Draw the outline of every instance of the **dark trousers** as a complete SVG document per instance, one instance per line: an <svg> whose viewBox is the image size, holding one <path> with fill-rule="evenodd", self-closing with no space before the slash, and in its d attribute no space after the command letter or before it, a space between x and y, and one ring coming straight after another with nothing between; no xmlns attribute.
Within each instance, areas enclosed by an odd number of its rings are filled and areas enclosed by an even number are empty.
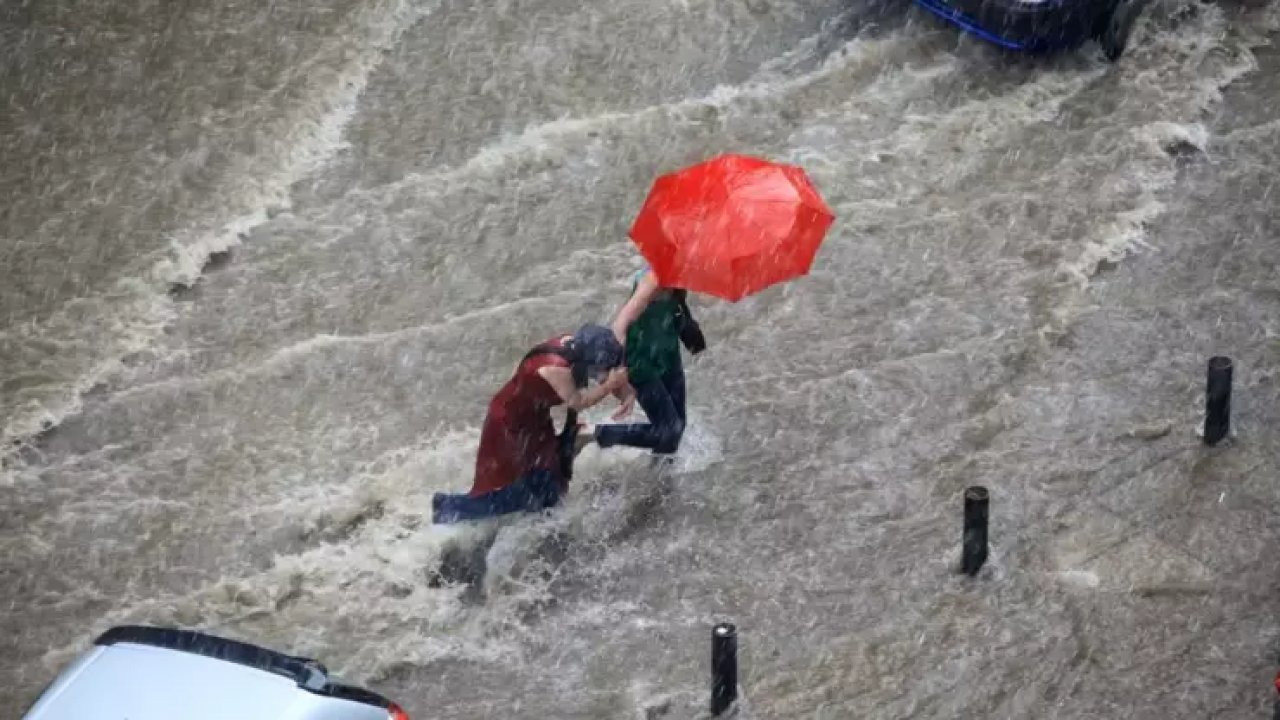
<svg viewBox="0 0 1280 720"><path fill-rule="evenodd" d="M433 523L442 524L484 519L517 512L535 512L558 505L560 497L560 484L550 470L538 469L527 473L508 486L474 497L467 494L436 493L433 498Z"/></svg>
<svg viewBox="0 0 1280 720"><path fill-rule="evenodd" d="M596 441L601 448L620 445L649 449L657 453L675 453L678 449L686 424L686 392L685 379L682 363L678 365L661 378L648 382L633 385L637 393L637 401L648 417L649 423L599 425L596 431Z"/></svg>

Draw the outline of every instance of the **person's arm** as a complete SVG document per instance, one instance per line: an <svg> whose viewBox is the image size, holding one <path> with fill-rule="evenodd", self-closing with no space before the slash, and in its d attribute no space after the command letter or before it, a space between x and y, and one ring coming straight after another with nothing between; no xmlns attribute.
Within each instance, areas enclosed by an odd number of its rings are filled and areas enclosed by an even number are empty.
<svg viewBox="0 0 1280 720"><path fill-rule="evenodd" d="M538 369L538 373L547 381L571 410L580 411L592 407L614 393L626 383L625 369L612 370L605 382L582 390L575 386L570 368L555 366L545 366Z"/></svg>
<svg viewBox="0 0 1280 720"><path fill-rule="evenodd" d="M629 394L634 394L634 390L629 382L629 371L627 367L623 366L616 369L621 376L619 383L612 394L619 400L626 400Z"/></svg>
<svg viewBox="0 0 1280 720"><path fill-rule="evenodd" d="M619 342L625 346L627 331L630 326L644 311L661 288L654 273L650 271L645 273L638 283L635 291L619 311L612 324L612 329Z"/></svg>

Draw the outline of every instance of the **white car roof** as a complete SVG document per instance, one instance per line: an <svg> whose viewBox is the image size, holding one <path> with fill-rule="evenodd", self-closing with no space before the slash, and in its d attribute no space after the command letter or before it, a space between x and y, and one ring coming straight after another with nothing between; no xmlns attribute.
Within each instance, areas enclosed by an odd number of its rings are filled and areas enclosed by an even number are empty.
<svg viewBox="0 0 1280 720"><path fill-rule="evenodd" d="M100 637L98 646L67 668L31 709L23 720L270 720L388 720L387 701L368 691L330 684L323 667L254 646L195 633L147 628L130 628L137 632Z"/></svg>

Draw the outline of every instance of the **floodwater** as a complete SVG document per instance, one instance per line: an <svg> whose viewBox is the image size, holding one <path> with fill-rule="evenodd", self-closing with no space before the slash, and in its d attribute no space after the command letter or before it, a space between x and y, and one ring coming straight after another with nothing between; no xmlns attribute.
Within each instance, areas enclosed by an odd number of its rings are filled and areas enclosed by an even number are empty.
<svg viewBox="0 0 1280 720"><path fill-rule="evenodd" d="M197 3L107 0L82 7L56 1L11 3L1 10L0 183L7 201L0 225L0 428L5 463L0 475L0 716L16 717L65 661L111 624L142 622L190 626L320 658L347 679L372 684L421 718L694 718L706 716L710 625L730 618L740 631L743 718L1258 718L1268 710L1278 642L1280 395L1280 190L1278 4L1161 0L1147 10L1121 63L1105 64L1096 48L1040 60L1004 54L899 3L771 0L563 1L333 0ZM688 362L691 426L675 466L660 473L639 452L586 450L567 505L549 517L511 519L499 527L480 588L432 583L443 548L474 540L472 532L430 526L430 494L467 488L485 402L532 343L615 311L638 259L625 233L654 176L728 150L804 165L838 217L810 276L736 303L694 298L711 349ZM1206 359L1219 353L1235 360L1234 439L1209 450L1198 439ZM961 495L969 484L990 488L992 557L977 579L957 575Z"/></svg>

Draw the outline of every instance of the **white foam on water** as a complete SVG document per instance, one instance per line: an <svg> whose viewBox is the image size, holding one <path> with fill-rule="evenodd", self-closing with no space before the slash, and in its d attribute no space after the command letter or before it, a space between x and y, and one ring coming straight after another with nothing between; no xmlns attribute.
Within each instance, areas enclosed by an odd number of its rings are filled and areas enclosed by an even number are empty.
<svg viewBox="0 0 1280 720"><path fill-rule="evenodd" d="M681 440L680 450L676 455L671 471L677 474L693 473L707 469L723 460L723 444L720 434L723 430L715 426L712 417L703 413L696 408L689 408L686 428Z"/></svg>
<svg viewBox="0 0 1280 720"><path fill-rule="evenodd" d="M238 189L228 197L228 206L253 208L212 231L199 227L175 235L170 241L169 256L151 268L151 276L158 283L190 284L199 276L204 262L210 255L237 245L241 234L268 220L268 210L290 208L289 190L292 184L321 168L336 154L347 147L343 134L357 110L357 102L386 53L408 29L431 13L438 3L421 0L387 0L363 9L355 24L366 39L351 61L329 79L327 91L314 97L294 114L277 121L282 127L275 141L276 150L268 154L276 160L274 172L262 175L255 157L241 155L239 166L230 174L238 181Z"/></svg>
<svg viewBox="0 0 1280 720"><path fill-rule="evenodd" d="M360 346L379 347L445 333L519 309L553 307L567 299L583 297L584 291L572 290L536 297L522 298L443 317L436 321L383 332L375 332L353 335L319 334L280 348L251 363L236 365L197 377L174 377L148 383L132 385L111 395L111 402L121 402L138 395L164 393L179 389L189 392L199 388L273 375L305 363L315 357L352 350Z"/></svg>
<svg viewBox="0 0 1280 720"><path fill-rule="evenodd" d="M1140 18L1142 42L1133 44L1131 52L1138 58L1167 54L1182 60L1182 66L1174 71L1198 66L1210 69L1207 73L1191 74L1193 81L1189 100L1182 107L1189 116L1184 121L1160 120L1135 128L1132 136L1135 149L1143 150L1131 171L1140 179L1144 194L1138 206L1117 216L1114 223L1097 238L1086 243L1083 252L1075 259L1064 263L1061 271L1083 285L1094 275L1101 261L1118 262L1137 247L1153 247L1146 240L1146 228L1167 209L1158 197L1177 181L1176 165L1169 156L1183 147L1199 153L1205 153L1209 144L1208 130L1197 118L1221 103L1223 89L1259 68L1252 49L1269 43L1268 33L1280 28L1280 11L1274 6L1249 28L1233 28L1238 35L1234 42L1225 42L1227 20L1224 11L1216 5L1196 4L1195 18L1172 30L1155 31L1152 8ZM1126 65L1121 70L1136 96L1152 86L1161 85L1160 73L1171 71L1166 65L1135 72ZM1170 3L1173 8L1181 7L1181 3Z"/></svg>
<svg viewBox="0 0 1280 720"><path fill-rule="evenodd" d="M5 420L0 432L0 458L15 452L14 442L25 440L79 411L83 394L119 369L121 358L145 348L173 318L172 302L165 294L171 285L194 283L209 256L237 245L240 234L267 220L268 208L287 207L290 186L318 168L343 148L342 136L355 111L357 101L386 52L406 30L428 15L435 4L414 0L390 0L369 6L353 21L364 43L341 70L328 79L327 89L309 99L294 113L280 120L266 174L259 155L240 155L224 184L224 209L237 214L229 220L208 219L172 236L165 256L155 260L141 276L123 279L102 297L76 299L39 325L11 329L0 335L0 342L54 349L44 362L57 361L59 368L50 380L18 396L16 407L0 408ZM13 483L12 477L0 470L0 483Z"/></svg>
<svg viewBox="0 0 1280 720"><path fill-rule="evenodd" d="M371 463L339 491L302 485L296 494L260 511L268 515L283 513L303 520L305 533L348 527L332 539L294 554L278 555L268 569L243 577L225 577L183 595L125 599L116 610L94 619L84 638L117 624L133 622L168 624L250 636L260 643L301 643L349 676L364 677L387 670L387 663L424 663L442 657L495 661L513 652L514 645L487 637L484 616L467 615L459 599L461 587L429 588L429 573L448 546L485 542L489 528L473 526L437 527L430 523L431 496L434 492L466 490L478 434L473 430L445 434L416 447L398 449ZM67 661L84 641L51 650L44 660L51 669ZM355 636L332 632L350 618L364 629Z"/></svg>
<svg viewBox="0 0 1280 720"><path fill-rule="evenodd" d="M731 110L735 105L774 98L817 83L852 67L874 67L875 63L905 55L911 44L896 36L881 38L855 38L811 72L792 77L782 76L770 69L740 85L718 85L707 95L625 111L612 111L584 117L566 117L530 126L517 134L508 134L487 145L464 163L426 173L410 173L400 180L369 190L358 190L347 195L339 212L351 213L347 203L363 199L381 205L390 205L404 192L420 198L423 193L441 195L454 191L465 181L517 172L523 174L538 168L551 168L606 141L607 137L657 122L700 123L708 114Z"/></svg>
<svg viewBox="0 0 1280 720"><path fill-rule="evenodd" d="M1050 575L1063 583L1068 585L1085 589L1097 589L1101 584L1101 579L1095 572L1082 570L1064 570L1050 573Z"/></svg>
<svg viewBox="0 0 1280 720"><path fill-rule="evenodd" d="M549 515L513 515L486 522L441 526L431 524L431 496L437 492L465 492L469 485L479 431L472 427L426 439L417 446L396 449L375 460L342 485L313 486L301 481L295 492L254 510L259 516L296 519L302 535L318 537L320 543L292 554L277 555L268 568L248 575L223 577L187 593L123 599L114 610L95 618L74 643L51 649L42 660L50 671L69 661L89 638L111 626L126 623L150 623L203 629L319 656L345 676L362 680L445 658L492 662L510 661L520 653L521 639L532 631L515 620L522 609L546 602L558 571L556 563L542 554L540 545L561 535L581 544L607 542L609 534L625 520L629 508L644 499L654 474L640 470L639 484L621 493L600 493L602 487L635 470L644 452L589 449L580 456L577 469L584 481L576 482L560 508ZM485 612L468 612L464 586L431 587L430 578L446 549L489 545L483 587ZM343 629L349 619L362 628L354 634Z"/></svg>
<svg viewBox="0 0 1280 720"><path fill-rule="evenodd" d="M937 209L925 204L966 189L948 182L967 183L987 160L981 149L1001 146L1001 140L1012 128L1041 126L1051 133L1066 104L1099 82L1118 77L1121 104L1117 118L1141 118L1143 97L1166 107L1172 117L1131 126L1126 161L1109 177L1099 179L1121 190L1137 190L1135 202L1111 215L1094 218L1085 236L1068 239L1071 247L1057 267L1056 275L1076 291L1059 295L1039 331L1047 337L1061 332L1081 308L1082 291L1099 270L1141 249L1158 250L1159 243L1147 237L1147 228L1167 210L1163 197L1179 176L1175 154L1205 153L1211 139L1200 118L1221 100L1221 90L1257 68L1251 49L1267 42L1266 33L1277 25L1278 13L1273 6L1259 24L1228 37L1226 14L1217 6L1196 4L1185 19L1168 27L1152 18L1186 6L1176 1L1145 12L1128 58L1114 65L1099 60L1085 66L1042 67L1034 79L998 96L973 99L943 113L905 115L897 129L867 147L841 143L842 128L856 118L876 116L870 101L912 96L920 79L935 81L961 71L958 62L937 64L915 72L884 73L868 91L846 101L840 109L813 114L791 134L787 160L804 165L822 187L836 187L850 165L867 165L873 170L888 157L900 168L905 161L921 164L921 177L935 176L887 199L875 196L833 202L839 225L884 224L884 211L900 211L914 202L938 218ZM965 148L952 151L943 142L952 137ZM976 216L962 215L956 222L981 221Z"/></svg>

